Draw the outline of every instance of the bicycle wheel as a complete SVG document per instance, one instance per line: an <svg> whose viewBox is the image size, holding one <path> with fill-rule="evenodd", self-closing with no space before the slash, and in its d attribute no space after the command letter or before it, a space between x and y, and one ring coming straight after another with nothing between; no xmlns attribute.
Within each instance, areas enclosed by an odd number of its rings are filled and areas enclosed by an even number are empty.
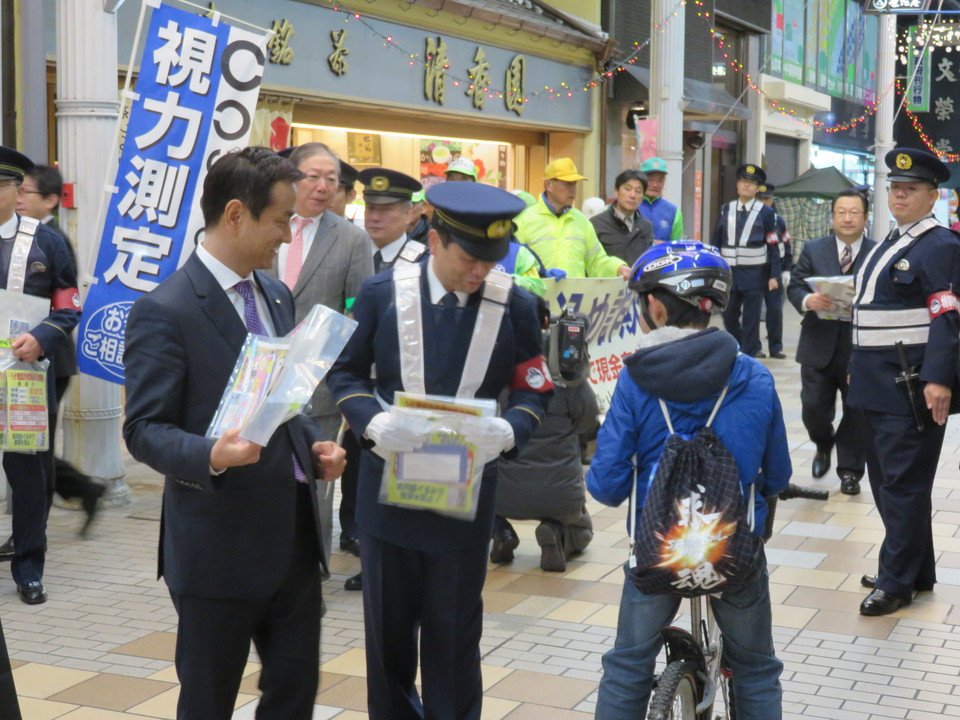
<svg viewBox="0 0 960 720"><path fill-rule="evenodd" d="M701 691L694 664L686 661L674 661L668 665L660 676L649 707L647 716L648 720L697 720L696 707L700 699Z"/></svg>

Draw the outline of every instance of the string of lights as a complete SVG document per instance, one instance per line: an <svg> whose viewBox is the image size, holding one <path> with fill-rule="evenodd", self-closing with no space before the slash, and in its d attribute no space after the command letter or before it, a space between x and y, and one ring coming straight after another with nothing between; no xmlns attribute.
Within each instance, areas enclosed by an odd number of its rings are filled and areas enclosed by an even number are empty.
<svg viewBox="0 0 960 720"><path fill-rule="evenodd" d="M942 160L946 162L956 162L960 161L960 154L956 153L944 152L936 148L936 144L927 134L918 117L910 108L908 104L904 104L904 110L914 129L928 150L938 156ZM896 81L898 91L902 93L903 89L900 79Z"/></svg>

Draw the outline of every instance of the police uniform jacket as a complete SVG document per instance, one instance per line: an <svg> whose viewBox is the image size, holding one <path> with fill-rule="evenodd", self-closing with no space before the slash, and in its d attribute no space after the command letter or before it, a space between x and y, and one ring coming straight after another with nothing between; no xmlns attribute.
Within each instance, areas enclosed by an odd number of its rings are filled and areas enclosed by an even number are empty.
<svg viewBox="0 0 960 720"><path fill-rule="evenodd" d="M915 236L911 228L896 241L887 240L875 247L857 275L857 301L854 307L853 328L853 347L850 366L851 379L847 401L850 406L886 413L908 416L912 414L906 389L894 381L901 369L895 345L898 339L903 341L908 363L919 368L920 384L932 382L952 388L951 413L960 411L960 384L958 380L958 360L960 356L960 314L953 303L953 311L944 311L944 307L957 299L949 295L934 297L938 293L956 293L960 285L960 236L941 224ZM875 283L872 298L861 298L869 283Z"/></svg>
<svg viewBox="0 0 960 720"><path fill-rule="evenodd" d="M740 243L740 234L749 213L740 213L741 218L737 218L736 227L737 238L728 238L728 216L729 212L738 213L739 200L726 203L721 209L712 238L712 244L719 249L733 271L734 285L739 291L767 289L767 281L771 278L779 279L781 271L781 262L776 220L776 213L756 199L752 202L760 206L754 223L748 236L743 244Z"/></svg>
<svg viewBox="0 0 960 720"><path fill-rule="evenodd" d="M54 377L55 353L59 345L72 331L80 320L80 304L75 270L64 238L49 228L41 224L37 229L28 256L26 273L24 279L24 293L51 300L51 312L41 323L29 331L41 346L44 358L52 361L48 373L48 380ZM51 412L56 408L54 382L47 381L48 405ZM7 289L8 267L4 266L0 268L0 288Z"/></svg>
<svg viewBox="0 0 960 720"><path fill-rule="evenodd" d="M378 398L390 405L402 386L392 268L365 281L353 309L359 325L326 380L354 434L366 449L372 445L363 435L370 420L384 409ZM506 456L513 457L537 429L552 395L552 383L527 382L545 372L535 299L529 293L514 286L511 291L486 374L474 397L496 399L505 387L510 390L506 409L501 416L512 425L516 445ZM423 511L384 505L378 499L384 461L367 449L361 460L356 519L366 533L403 547L423 551L451 550L488 542L491 535L497 470L495 461L485 466L476 519L472 523ZM426 393L453 396L457 393L483 290L469 296L466 307L456 310L459 321L454 329L440 322L441 308L431 304L426 269L421 273L421 307L425 348L431 349L423 359ZM371 379L371 366L376 363L376 379Z"/></svg>

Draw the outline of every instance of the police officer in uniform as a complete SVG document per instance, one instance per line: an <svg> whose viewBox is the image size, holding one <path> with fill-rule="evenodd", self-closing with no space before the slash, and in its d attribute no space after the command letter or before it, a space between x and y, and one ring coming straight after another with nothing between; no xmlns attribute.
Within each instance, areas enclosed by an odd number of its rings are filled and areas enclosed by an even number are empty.
<svg viewBox="0 0 960 720"><path fill-rule="evenodd" d="M363 198L365 206L364 225L373 242L374 272L378 273L393 266L399 260L406 262L416 262L426 254L426 246L422 243L411 239L407 234L407 227L418 211L413 202L413 195L423 190L419 181L403 173L385 168L378 167L362 170L357 178L364 186Z"/></svg>
<svg viewBox="0 0 960 720"><path fill-rule="evenodd" d="M419 262L427 253L426 245L407 234L412 220L420 217L420 224L430 229L425 215L421 217L419 212L425 198L421 183L409 176L387 168L371 168L360 173L358 177L364 185L364 201L368 209L363 218L373 242L375 272L379 273L394 266ZM347 468L341 480L341 528L346 518L350 534L347 543L341 537L341 549L359 555L359 543L357 538L356 509L357 486L360 460L360 446L351 432L344 435L343 446L347 453ZM362 572L346 579L344 586L347 591L358 591L362 589ZM402 226L405 217L407 224Z"/></svg>
<svg viewBox="0 0 960 720"><path fill-rule="evenodd" d="M20 217L15 212L19 185L34 165L25 155L5 147L0 147L0 288L50 300L50 313L46 318L12 341L13 356L24 363L47 358L52 362L47 374L47 397L49 410L55 413L56 403L54 383L53 352L75 327L80 318L80 304L75 271L64 238L32 218ZM29 605L43 603L48 599L42 583L46 545L47 487L51 481L47 453L26 454L7 450L3 455L4 470L12 488L13 531L14 551L11 570L21 600ZM7 337L8 329L3 327L2 336Z"/></svg>
<svg viewBox="0 0 960 720"><path fill-rule="evenodd" d="M756 357L764 357L760 340L761 308L765 292L776 290L780 286L781 263L775 213L756 197L760 186L766 183L766 172L756 165L747 163L737 168L737 185L738 199L722 206L712 238L712 244L719 249L733 271L733 284L729 302L723 313L724 327L738 342L743 353Z"/></svg>
<svg viewBox="0 0 960 720"><path fill-rule="evenodd" d="M948 416L960 410L958 378L960 355L960 316L956 291L960 286L960 236L939 223L931 214L938 195L938 185L951 177L948 169L934 154L908 148L895 148L884 158L889 168L888 206L898 225L870 254L857 274L848 405L864 410L866 426L866 460L871 489L885 529L876 576L865 575L861 582L872 590L859 606L862 616L887 615L910 603L915 591L931 591L937 577L931 525L931 495Z"/></svg>
<svg viewBox="0 0 960 720"><path fill-rule="evenodd" d="M779 286L773 290L767 290L764 295L764 304L766 311L765 323L770 357L777 359L785 359L787 355L783 351L783 288ZM777 211L775 205L775 186L770 183L765 183L758 188L757 198L774 211L778 238L778 250L781 261L781 278L785 279L792 267L792 258L791 237L787 229L785 221Z"/></svg>
<svg viewBox="0 0 960 720"><path fill-rule="evenodd" d="M430 256L417 265L396 266L366 281L353 308L359 326L327 378L346 420L364 448L360 468L357 518L360 532L369 713L371 720L407 720L428 717L449 720L477 720L481 713L482 692L479 645L482 627L482 591L493 521L497 471L496 460L485 465L474 520L458 519L427 510L384 504L378 500L386 455L418 449L426 439L390 409L397 391L494 399L506 388L510 389L503 416L478 419L466 437L491 455L514 456L538 427L552 394L552 385L542 353L535 298L513 285L510 275L491 270L507 251L514 217L524 209L523 200L492 186L470 183L446 183L429 188L427 199L435 208L429 235ZM419 322L423 353L407 342L409 325ZM369 187L393 188L390 176L365 176ZM418 636L423 695L417 693ZM487 318L496 304L503 315L491 326ZM405 302L395 301L399 289Z"/></svg>

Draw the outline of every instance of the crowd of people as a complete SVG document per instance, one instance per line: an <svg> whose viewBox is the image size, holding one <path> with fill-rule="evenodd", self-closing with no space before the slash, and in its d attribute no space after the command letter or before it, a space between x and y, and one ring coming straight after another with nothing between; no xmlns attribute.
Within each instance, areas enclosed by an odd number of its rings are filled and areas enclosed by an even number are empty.
<svg viewBox="0 0 960 720"><path fill-rule="evenodd" d="M230 718L251 643L261 658L259 718L310 718L317 689L322 597L334 535L332 480L342 479L339 549L360 556L363 571L345 582L363 598L369 716L374 720L481 717L482 590L489 562L510 563L521 541L509 520L534 520L543 571L560 572L593 538L585 488L601 503L618 506L633 496L629 526L636 529L668 435L689 435L709 424L735 461L742 494L752 497L755 536L763 535L769 508L792 474L781 407L759 336L765 306L769 359L783 359L783 295L804 316L796 359L801 367L803 422L816 449L813 477L828 473L835 447L841 493L857 495L865 469L886 533L861 615L893 613L936 583L930 495L948 417L958 406L960 237L931 217L938 186L950 177L941 160L923 151L899 147L890 153L888 207L898 227L878 243L864 235L870 205L865 194L851 189L832 200L832 234L806 243L793 263L791 240L763 168L748 162L737 169L737 198L720 208L710 245L685 241L682 212L663 197L668 163L655 157L617 175L613 200L589 217L575 206L582 176L570 157L546 165L542 193L509 192L481 182L468 157L452 159L444 182L430 187L394 168L355 170L323 143L311 142L279 152L253 147L226 154L209 167L202 190L204 237L182 267L135 303L127 321L125 439L130 453L165 477L158 566L178 615L179 718ZM47 314L12 336L8 352L22 364L47 359L51 433L75 351L68 342L81 313L72 244L52 221L60 191L53 173L10 148L0 148L0 292L33 295L49 303ZM215 439L204 436L247 334L285 335L317 304L354 317L358 327L303 414L283 424L263 448L230 431ZM637 297L642 340L626 362L601 428L586 355L559 371L557 326L573 322L586 337L587 319L545 304L546 283L565 278L621 278ZM740 718L780 718L782 663L775 657L765 556L760 543L741 586L710 598L724 638ZM2 461L12 488L13 532L5 550L23 603L42 604L46 519L53 490L80 500L90 525L104 487L44 453L5 452ZM680 595L643 593L633 582L627 560L616 642L604 656L596 717L611 720L644 716L663 628L676 612ZM404 411L407 395L470 411L449 440ZM399 477L439 477L451 487L466 487L470 463L477 463L467 515L453 489L439 500L391 492ZM585 478L580 448L596 432L596 453ZM848 289L853 308L818 282L825 278ZM363 220L350 216L359 183L363 186ZM842 420L834 428L836 393L842 400ZM709 323L721 311L725 331Z"/></svg>

